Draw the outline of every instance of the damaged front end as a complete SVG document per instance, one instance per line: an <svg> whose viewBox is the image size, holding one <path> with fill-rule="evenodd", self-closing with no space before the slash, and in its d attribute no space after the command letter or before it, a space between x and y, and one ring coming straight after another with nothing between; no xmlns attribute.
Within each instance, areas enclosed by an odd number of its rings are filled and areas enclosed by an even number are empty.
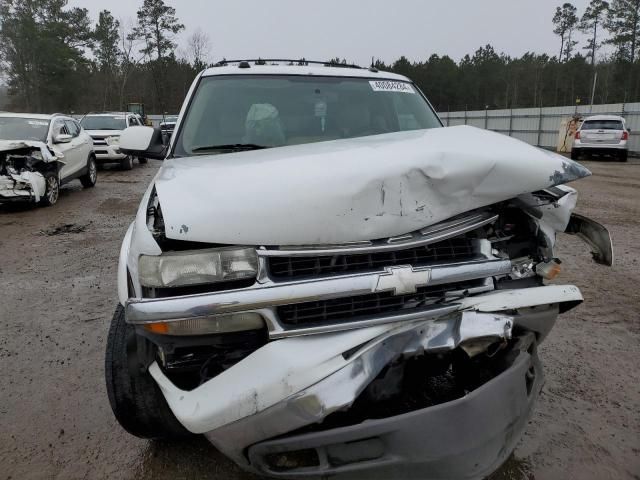
<svg viewBox="0 0 640 480"><path fill-rule="evenodd" d="M256 473L283 478L328 475L356 478L479 478L493 472L510 454L524 429L544 379L536 349L551 330L558 315L582 303L582 295L576 286L547 283L559 275L562 262L553 255L557 232L576 234L592 245L595 260L610 265L613 259L609 234L601 225L572 213L577 197L576 190L557 183L589 175L578 165L572 171L555 172L546 188L493 203L406 234L373 240L305 246L265 245L253 248L175 240L184 232L167 232L159 193L152 187L127 238L137 237L121 258L121 279L126 277L126 321L136 326L141 364L155 380L175 417L191 433L204 434L216 447L240 465ZM201 263L214 258L235 274L213 281L215 271L185 286L172 283L178 275L172 262L192 255ZM163 258L151 268L141 258L147 255Z"/></svg>
<svg viewBox="0 0 640 480"><path fill-rule="evenodd" d="M46 192L46 178L47 174L57 175L63 164L60 155L50 151L45 143L33 141L0 141L0 202L18 201L39 202Z"/></svg>

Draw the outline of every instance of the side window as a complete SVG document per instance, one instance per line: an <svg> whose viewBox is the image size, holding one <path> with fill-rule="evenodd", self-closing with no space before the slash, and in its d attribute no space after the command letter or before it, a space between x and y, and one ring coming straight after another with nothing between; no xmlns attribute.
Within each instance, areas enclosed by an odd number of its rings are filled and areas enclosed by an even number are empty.
<svg viewBox="0 0 640 480"><path fill-rule="evenodd" d="M68 134L73 135L71 136L76 137L78 136L80 131L78 127L73 120L65 120L64 123L66 127Z"/></svg>
<svg viewBox="0 0 640 480"><path fill-rule="evenodd" d="M128 124L128 126L137 126L139 125L136 118L132 116L133 117L129 117Z"/></svg>

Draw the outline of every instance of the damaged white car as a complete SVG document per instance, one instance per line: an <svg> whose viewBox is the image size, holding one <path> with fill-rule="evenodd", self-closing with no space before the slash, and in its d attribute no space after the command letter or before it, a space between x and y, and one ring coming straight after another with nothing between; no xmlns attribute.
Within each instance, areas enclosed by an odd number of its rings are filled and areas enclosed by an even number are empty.
<svg viewBox="0 0 640 480"><path fill-rule="evenodd" d="M54 205L58 201L60 185L78 178L85 188L93 187L97 180L97 169L91 138L74 119L60 115L46 115L1 113L0 118L0 202L25 201L47 206Z"/></svg>
<svg viewBox="0 0 640 480"><path fill-rule="evenodd" d="M163 146L159 129L133 127L122 133L121 148L137 156L166 159L144 196L121 248L118 282L119 303L109 332L106 360L107 391L116 418L131 434L148 438L168 438L200 433L243 468L258 474L284 478L333 475L348 478L480 478L494 471L508 457L524 430L544 379L536 348L550 332L558 315L583 302L578 287L550 281L559 275L562 262L553 255L557 232L576 234L588 242L598 263L612 264L611 240L605 227L572 212L578 195L566 183L591 175L582 165L502 135L466 126L444 128L421 91L406 77L375 70L299 62L282 65L231 61L201 73L187 96L170 145Z"/></svg>

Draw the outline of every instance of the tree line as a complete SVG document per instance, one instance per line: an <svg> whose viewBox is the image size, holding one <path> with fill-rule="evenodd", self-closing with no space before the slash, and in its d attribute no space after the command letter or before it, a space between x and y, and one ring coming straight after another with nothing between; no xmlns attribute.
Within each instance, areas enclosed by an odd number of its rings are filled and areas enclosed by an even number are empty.
<svg viewBox="0 0 640 480"><path fill-rule="evenodd" d="M117 20L107 9L100 12L96 24L92 23L87 8L69 8L66 0L0 0L0 76L8 85L9 109L42 113L58 111L82 113L88 111L121 110L130 102L144 102L150 113L177 112L194 77L211 63L211 41L200 29L190 33L180 50L177 45L178 36L186 34L185 27L176 16L176 11L162 0L143 0L134 21ZM530 107L562 105L590 102L594 75L598 78L595 91L595 103L631 102L640 99L640 0L592 0L581 15L571 3L565 3L556 8L551 27L560 40L557 55L529 52L517 58L498 52L490 45L483 46L457 62L448 56L432 55L424 61L410 61L404 56L389 64L379 59L372 62L375 67L410 76L427 95L438 110ZM603 55L602 45L610 46ZM579 34L585 39L581 45Z"/></svg>

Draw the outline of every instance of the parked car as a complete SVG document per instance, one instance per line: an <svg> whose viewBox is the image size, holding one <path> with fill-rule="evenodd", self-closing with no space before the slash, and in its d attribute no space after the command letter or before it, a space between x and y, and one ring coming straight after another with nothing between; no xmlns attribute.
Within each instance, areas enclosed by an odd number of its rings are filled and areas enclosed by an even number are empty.
<svg viewBox="0 0 640 480"><path fill-rule="evenodd" d="M524 431L544 380L537 348L551 330L558 316L584 301L578 287L549 282L562 270L554 251L557 231L589 239L598 262L612 264L611 242L606 228L572 212L578 192L565 184L591 174L576 162L499 134L467 126L444 128L421 90L406 77L373 69L300 62L225 62L200 74L183 106L170 145L164 146L160 129L133 127L122 133L121 149L129 154L165 160L143 197L137 215L124 237L118 269L118 305L107 337L106 388L115 417L128 432L144 438L169 438L201 433L245 470L275 477L359 475L363 478L483 478L507 459Z"/></svg>
<svg viewBox="0 0 640 480"><path fill-rule="evenodd" d="M91 138L75 120L70 117L62 115L47 115L0 113L0 202L19 201L33 202L46 206L54 205L59 198L59 186L78 178L85 188L93 187L97 180L96 160L93 150Z"/></svg>
<svg viewBox="0 0 640 480"><path fill-rule="evenodd" d="M178 116L166 116L160 124L160 128L164 134L165 134L169 137L170 137L174 130L177 122Z"/></svg>
<svg viewBox="0 0 640 480"><path fill-rule="evenodd" d="M135 113L125 112L104 112L100 113L90 113L84 116L81 120L82 125L92 138L98 165L102 165L108 163L118 163L123 170L131 170L133 166L134 157L123 153L120 149L120 136L125 129L132 126L139 126L144 125L139 115ZM139 163L147 163L146 159L140 158Z"/></svg>
<svg viewBox="0 0 640 480"><path fill-rule="evenodd" d="M622 116L606 115L598 115L585 118L575 135L570 157L576 161L581 155L588 154L605 154L613 156L617 158L621 161L626 162L628 157L628 148L629 130L626 126L625 120Z"/></svg>

